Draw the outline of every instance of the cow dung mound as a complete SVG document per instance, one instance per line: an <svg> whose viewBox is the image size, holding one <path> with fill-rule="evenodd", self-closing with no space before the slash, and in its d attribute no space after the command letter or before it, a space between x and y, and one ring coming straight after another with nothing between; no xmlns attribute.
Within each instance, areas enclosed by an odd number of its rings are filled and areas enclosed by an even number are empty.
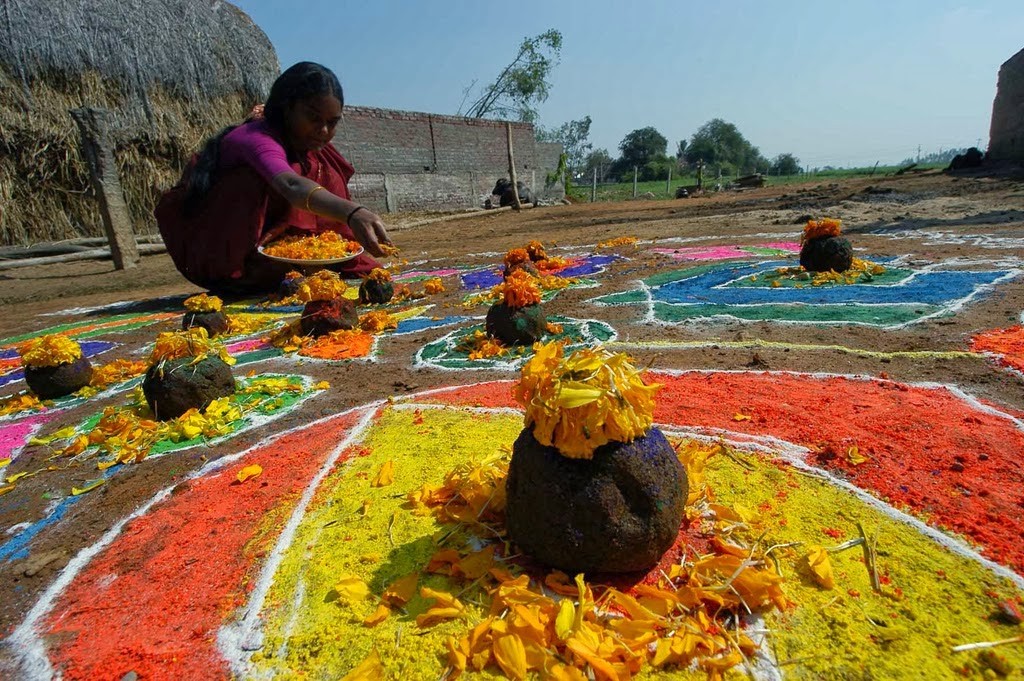
<svg viewBox="0 0 1024 681"><path fill-rule="evenodd" d="M800 251L800 264L807 270L813 272L821 272L834 271L838 273L844 272L851 267L853 258L852 244L846 238L832 236L816 238L805 242Z"/></svg>
<svg viewBox="0 0 1024 681"><path fill-rule="evenodd" d="M182 328L185 330L195 327L201 327L207 330L209 337L214 337L227 331L229 327L228 319L222 311L196 312L189 311L184 314L182 321Z"/></svg>
<svg viewBox="0 0 1024 681"><path fill-rule="evenodd" d="M571 573L615 573L644 571L655 565L676 540L683 517L688 491L687 475L667 438L656 427L629 443L612 442L596 449L591 460L564 458L555 447L540 445L529 428L524 429L514 444L506 486L506 524L509 536L524 552L544 564Z"/></svg>
<svg viewBox="0 0 1024 681"><path fill-rule="evenodd" d="M218 357L207 357L197 362L190 356L160 363L150 367L145 376L142 386L147 403L158 420L168 420L176 418L193 408L202 411L215 399L232 395L235 391L235 381L230 367Z"/></svg>
<svg viewBox="0 0 1024 681"><path fill-rule="evenodd" d="M351 300L344 298L337 298L330 300L320 300L307 303L300 318L300 324L303 334L312 337L318 337L339 330L351 330L358 326L359 320L355 305Z"/></svg>
<svg viewBox="0 0 1024 681"><path fill-rule="evenodd" d="M32 392L40 399L53 399L71 394L90 384L93 369L89 360L83 357L71 362L63 363L53 366L37 367L25 366L24 371L25 381Z"/></svg>
<svg viewBox="0 0 1024 681"><path fill-rule="evenodd" d="M546 316L540 304L530 305L520 308L512 308L503 303L498 303L491 306L486 316L485 323L485 328L487 335L497 339L507 346L520 345L530 345L542 339L546 329Z"/></svg>

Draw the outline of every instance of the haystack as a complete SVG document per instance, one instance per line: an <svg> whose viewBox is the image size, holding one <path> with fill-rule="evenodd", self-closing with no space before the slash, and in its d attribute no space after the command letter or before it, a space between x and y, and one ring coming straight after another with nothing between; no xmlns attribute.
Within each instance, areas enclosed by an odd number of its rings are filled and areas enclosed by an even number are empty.
<svg viewBox="0 0 1024 681"><path fill-rule="evenodd" d="M241 118L266 95L280 68L269 38L238 7L215 0L0 0L0 246L103 235L101 219L90 187L88 170L80 153L79 134L68 111L85 105L113 111L115 155L136 234L156 232L152 212L161 191L174 184L186 162L205 138Z"/></svg>

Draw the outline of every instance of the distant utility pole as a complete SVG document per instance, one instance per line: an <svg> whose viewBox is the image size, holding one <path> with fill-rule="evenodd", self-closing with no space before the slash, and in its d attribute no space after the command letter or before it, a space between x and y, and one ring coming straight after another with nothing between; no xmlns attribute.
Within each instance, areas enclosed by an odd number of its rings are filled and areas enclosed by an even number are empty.
<svg viewBox="0 0 1024 681"><path fill-rule="evenodd" d="M638 171L638 167L634 165L633 189L632 196L635 200L637 197L637 189Z"/></svg>
<svg viewBox="0 0 1024 681"><path fill-rule="evenodd" d="M921 145L918 145L917 150L917 155L916 162L920 164L921 156Z"/></svg>
<svg viewBox="0 0 1024 681"><path fill-rule="evenodd" d="M597 168L595 167L593 171L592 189L591 198L591 202L596 202L597 184Z"/></svg>

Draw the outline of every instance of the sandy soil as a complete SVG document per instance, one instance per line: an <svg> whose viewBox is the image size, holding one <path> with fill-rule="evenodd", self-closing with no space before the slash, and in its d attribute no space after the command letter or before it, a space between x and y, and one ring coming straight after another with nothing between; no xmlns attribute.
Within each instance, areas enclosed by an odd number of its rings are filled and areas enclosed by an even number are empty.
<svg viewBox="0 0 1024 681"><path fill-rule="evenodd" d="M839 216L860 254L909 257L917 264L943 263L958 258L1001 260L1020 268L1024 254L1024 180L930 174L864 179L834 184L771 188L675 201L645 201L562 206L487 215L396 231L395 240L410 261L430 261L428 265L496 263L505 250L539 238L557 255L556 246L580 246L626 235L678 245L749 244L796 239L807 217ZM975 332L1019 324L1024 304L1024 279L1013 280L955 314L894 330L867 326L718 321L667 326L644 323L634 307L596 307L584 302L598 295L629 289L635 281L663 268L680 266L642 249L618 249L626 258L600 277L601 290L567 290L551 303L548 313L600 318L615 327L621 340L730 341L761 340L854 348L869 351L964 350ZM29 558L0 563L0 589L7 595L0 613L0 631L8 632L70 559L157 490L195 470L204 460L243 449L267 434L258 428L220 447L155 460L103 487L34 541ZM639 349L633 352L639 362L662 368L746 368L883 375L899 381L933 381L958 385L976 396L1024 412L1024 380L980 357L924 359L907 354L888 357L830 349L806 350L713 346L684 349ZM90 314L54 312L124 301L188 295L198 291L179 276L166 255L145 257L138 270L116 273L109 262L89 262L5 271L0 289L0 338L26 332ZM444 385L509 377L498 371L446 372L412 366L413 355L422 344L448 331L389 338L378 363L303 364L302 371L331 382L333 389L271 427L284 428L390 395ZM88 474L71 472L36 478L0 500L0 531L33 519L49 504L50 491L66 489ZM128 348L140 346L166 327L153 326L116 338ZM43 462L48 452L36 446L21 456L18 471ZM452 291L433 301L457 315L461 292ZM96 404L70 411L59 421L72 423ZM269 372L286 365L271 359L258 367Z"/></svg>

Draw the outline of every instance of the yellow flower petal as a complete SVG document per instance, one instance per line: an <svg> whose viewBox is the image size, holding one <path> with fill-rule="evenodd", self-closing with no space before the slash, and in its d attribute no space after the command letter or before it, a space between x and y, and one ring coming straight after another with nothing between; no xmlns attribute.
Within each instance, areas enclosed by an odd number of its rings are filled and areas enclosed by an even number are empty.
<svg viewBox="0 0 1024 681"><path fill-rule="evenodd" d="M367 658L342 678L342 681L384 681L384 669L379 654L374 649Z"/></svg>
<svg viewBox="0 0 1024 681"><path fill-rule="evenodd" d="M510 678L518 680L525 680L527 675L526 654L522 640L515 633L495 638L493 649L495 659L505 674Z"/></svg>
<svg viewBox="0 0 1024 681"><path fill-rule="evenodd" d="M382 603L378 605L375 611L363 620L363 626L370 628L374 627L386 620L390 613L390 609Z"/></svg>
<svg viewBox="0 0 1024 681"><path fill-rule="evenodd" d="M370 593L368 585L360 578L352 575L348 575L340 578L334 587L332 593L328 594L328 599L335 600L339 598L350 603L359 601L365 599Z"/></svg>
<svg viewBox="0 0 1024 681"><path fill-rule="evenodd" d="M835 586L831 563L827 551L823 547L815 546L810 551L806 557L809 567L817 583L825 589L833 589Z"/></svg>
<svg viewBox="0 0 1024 681"><path fill-rule="evenodd" d="M263 470L261 466L256 464L243 467L238 473L236 478L239 483L243 483L247 480L259 476Z"/></svg>
<svg viewBox="0 0 1024 681"><path fill-rule="evenodd" d="M397 580L386 589L381 598L386 602L398 606L403 606L415 596L419 575L416 571Z"/></svg>
<svg viewBox="0 0 1024 681"><path fill-rule="evenodd" d="M378 473L372 483L372 487L382 487L387 486L393 483L395 474L394 469L395 465L393 460L389 460L382 465Z"/></svg>
<svg viewBox="0 0 1024 681"><path fill-rule="evenodd" d="M104 484L106 480L101 478L101 479L94 480L86 484L82 487L73 487L71 491L72 496L76 496L84 494L97 488Z"/></svg>

